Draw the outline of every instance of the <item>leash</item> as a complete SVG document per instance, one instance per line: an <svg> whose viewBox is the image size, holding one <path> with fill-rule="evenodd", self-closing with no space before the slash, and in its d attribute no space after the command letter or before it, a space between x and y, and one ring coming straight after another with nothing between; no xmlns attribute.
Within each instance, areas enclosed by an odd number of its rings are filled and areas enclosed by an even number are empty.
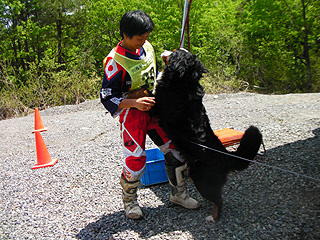
<svg viewBox="0 0 320 240"><path fill-rule="evenodd" d="M214 151L219 153L222 154L233 157L243 160L258 164L263 166L272 168L289 173L294 174L298 176L307 178L320 182L320 179L315 178L302 174L288 170L274 166L273 166L248 159L238 156L215 149L209 147L192 141L189 141L192 143L198 146ZM264 144L263 145L264 147Z"/></svg>

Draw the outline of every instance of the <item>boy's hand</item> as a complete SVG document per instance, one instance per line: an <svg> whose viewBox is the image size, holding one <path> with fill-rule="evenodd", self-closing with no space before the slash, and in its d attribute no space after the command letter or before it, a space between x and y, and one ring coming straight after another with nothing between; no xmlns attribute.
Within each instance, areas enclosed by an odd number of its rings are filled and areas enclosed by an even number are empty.
<svg viewBox="0 0 320 240"><path fill-rule="evenodd" d="M148 111L154 106L155 102L155 98L153 97L144 97L136 99L136 108L142 111Z"/></svg>
<svg viewBox="0 0 320 240"><path fill-rule="evenodd" d="M142 97L146 97L150 96L149 91L144 88L139 88L141 89L131 90L130 91L126 93L125 98L130 99L137 99Z"/></svg>

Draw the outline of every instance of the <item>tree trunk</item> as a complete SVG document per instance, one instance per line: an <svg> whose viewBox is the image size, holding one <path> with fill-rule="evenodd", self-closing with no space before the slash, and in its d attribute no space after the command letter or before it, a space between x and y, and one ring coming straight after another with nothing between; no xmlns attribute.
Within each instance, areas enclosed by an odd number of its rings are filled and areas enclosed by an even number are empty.
<svg viewBox="0 0 320 240"><path fill-rule="evenodd" d="M306 5L304 0L301 0L303 9L303 13L304 27L305 28L304 35L304 48L303 55L305 59L306 63L307 73L307 83L306 85L308 90L312 89L311 88L311 64L309 54L308 38L309 30L308 25L306 19L306 10L308 3Z"/></svg>
<svg viewBox="0 0 320 240"><path fill-rule="evenodd" d="M62 62L62 19L61 12L59 12L59 15L57 21L56 19L57 30L58 46L58 63L61 64Z"/></svg>

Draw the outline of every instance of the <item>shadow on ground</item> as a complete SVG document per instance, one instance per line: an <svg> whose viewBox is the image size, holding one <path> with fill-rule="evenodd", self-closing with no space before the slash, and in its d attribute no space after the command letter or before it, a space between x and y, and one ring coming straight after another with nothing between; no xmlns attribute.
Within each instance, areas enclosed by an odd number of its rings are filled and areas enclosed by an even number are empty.
<svg viewBox="0 0 320 240"><path fill-rule="evenodd" d="M201 199L202 207L197 210L188 210L172 205L164 196L163 191L167 192L167 184L149 187L159 198L164 204L156 207L142 207L146 217L139 221L126 219L124 211L104 215L97 221L89 224L75 236L79 239L111 239L115 238L148 239L156 236L169 239L178 239L186 234L189 239L229 239L233 238L240 239L320 239L320 225L319 221L320 205L319 199L320 195L319 181L299 176L272 168L265 167L254 163L248 169L240 173L231 175L224 189L224 206L221 219L218 223L208 224L203 220L211 213L211 205L200 197L189 180L188 184L192 194ZM292 171L315 178L320 179L320 128L313 130L314 137L290 143L268 150L264 156L259 156L256 160L263 163Z"/></svg>

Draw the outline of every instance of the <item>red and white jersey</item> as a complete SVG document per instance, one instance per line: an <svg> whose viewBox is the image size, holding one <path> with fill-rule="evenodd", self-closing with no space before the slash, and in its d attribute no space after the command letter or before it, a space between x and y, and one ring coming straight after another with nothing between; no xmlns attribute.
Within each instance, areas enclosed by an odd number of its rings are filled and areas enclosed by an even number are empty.
<svg viewBox="0 0 320 240"><path fill-rule="evenodd" d="M123 99L123 94L127 92L131 89L132 85L132 80L130 75L128 71L112 57L112 54L109 54L104 60L104 72L103 81L100 93L100 97L101 101L107 110L114 116L117 110L120 103ZM118 54L130 59L136 60L140 60L146 58L146 52L143 46L136 54L120 46L121 41L113 50Z"/></svg>

